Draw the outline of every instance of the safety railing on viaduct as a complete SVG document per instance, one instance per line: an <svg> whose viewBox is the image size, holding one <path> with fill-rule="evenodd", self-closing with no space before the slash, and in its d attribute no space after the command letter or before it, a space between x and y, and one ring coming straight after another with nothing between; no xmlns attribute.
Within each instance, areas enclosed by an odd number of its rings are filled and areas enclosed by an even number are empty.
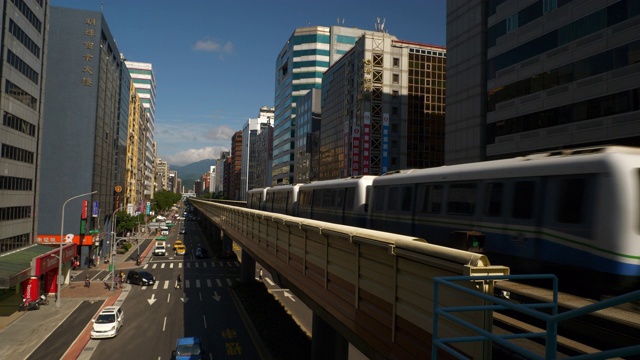
<svg viewBox="0 0 640 360"><path fill-rule="evenodd" d="M492 266L485 255L433 245L422 239L395 234L327 223L199 200L189 199L190 203L215 227L238 244L274 274L314 311L314 322L317 315L333 328L336 332L370 358L423 359L431 357L434 310L434 278L446 276L507 275L510 269L502 266ZM481 299L453 290L441 289L438 299L440 306L477 306L483 304ZM459 343L457 350L471 358L490 358L491 342ZM441 320L438 324L439 336L473 336L470 330L451 321ZM492 321L491 312L470 313L465 320L477 327L491 331ZM469 281L464 286L479 292L493 294L493 282ZM440 358L449 357L444 352Z"/></svg>

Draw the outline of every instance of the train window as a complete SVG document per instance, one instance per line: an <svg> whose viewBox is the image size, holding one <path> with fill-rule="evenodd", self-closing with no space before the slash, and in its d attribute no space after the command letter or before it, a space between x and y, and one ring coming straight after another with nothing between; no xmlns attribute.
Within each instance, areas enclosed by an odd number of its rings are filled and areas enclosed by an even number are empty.
<svg viewBox="0 0 640 360"><path fill-rule="evenodd" d="M421 185L421 190L423 194L423 199L421 211L425 213L440 213L442 208L443 196L444 192L443 189L443 185Z"/></svg>
<svg viewBox="0 0 640 360"><path fill-rule="evenodd" d="M374 193L373 206L373 210L376 211L380 211L384 210L385 196L387 188L388 187L379 186L381 187L376 187Z"/></svg>
<svg viewBox="0 0 640 360"><path fill-rule="evenodd" d="M413 191L412 187L408 186L402 188L401 207L401 211L411 211L412 207Z"/></svg>
<svg viewBox="0 0 640 360"><path fill-rule="evenodd" d="M535 183L532 181L517 181L514 185L514 192L512 208L512 217L519 219L528 219L532 218L533 214L535 194Z"/></svg>
<svg viewBox="0 0 640 360"><path fill-rule="evenodd" d="M334 190L334 203L333 207L342 209L343 205L344 197L343 199L344 194L344 190L342 189L338 189Z"/></svg>
<svg viewBox="0 0 640 360"><path fill-rule="evenodd" d="M449 189L447 205L447 213L454 215L473 215L475 210L477 185L474 183L457 183L449 185Z"/></svg>
<svg viewBox="0 0 640 360"><path fill-rule="evenodd" d="M333 195L331 189L323 189L321 195L320 203L320 207L322 207L326 208L331 206L332 204Z"/></svg>
<svg viewBox="0 0 640 360"><path fill-rule="evenodd" d="M559 184L558 201L558 205L556 211L556 218L558 223L575 224L579 224L583 222L583 215L585 199L585 190L586 188L585 179L577 178L573 178L571 179L562 179Z"/></svg>
<svg viewBox="0 0 640 360"><path fill-rule="evenodd" d="M352 210L353 208L354 201L355 195L355 188L348 188L347 190L346 188L345 201L345 210Z"/></svg>
<svg viewBox="0 0 640 360"><path fill-rule="evenodd" d="M388 191L388 193L387 210L392 211L397 210L398 208L399 194L399 188L397 187L390 187Z"/></svg>
<svg viewBox="0 0 640 360"><path fill-rule="evenodd" d="M500 216L502 211L502 206L504 190L504 183L487 183L485 186L485 190L484 199L485 199L483 215L488 216Z"/></svg>
<svg viewBox="0 0 640 360"><path fill-rule="evenodd" d="M311 204L311 199L312 199L310 191L300 191L298 197L299 197L298 201L299 207L306 206L304 207L309 207Z"/></svg>

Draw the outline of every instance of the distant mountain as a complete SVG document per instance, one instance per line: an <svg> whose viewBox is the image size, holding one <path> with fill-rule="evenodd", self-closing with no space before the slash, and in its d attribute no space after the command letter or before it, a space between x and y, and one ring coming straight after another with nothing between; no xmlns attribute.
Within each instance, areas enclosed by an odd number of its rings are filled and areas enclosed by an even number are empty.
<svg viewBox="0 0 640 360"><path fill-rule="evenodd" d="M182 184L187 191L193 189L194 182L200 179L202 175L210 170L210 167L216 165L216 159L206 159L200 161L189 164L182 166L169 164L170 170L178 172L178 178L182 180Z"/></svg>

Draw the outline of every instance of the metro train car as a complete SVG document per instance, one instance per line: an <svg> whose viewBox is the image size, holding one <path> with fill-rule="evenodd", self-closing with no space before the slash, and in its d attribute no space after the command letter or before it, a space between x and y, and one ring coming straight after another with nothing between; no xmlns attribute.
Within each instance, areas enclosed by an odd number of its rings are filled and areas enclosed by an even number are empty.
<svg viewBox="0 0 640 360"><path fill-rule="evenodd" d="M340 179L321 181L316 181L301 185L298 191L298 201L297 216L321 221L353 226L365 227L367 223L367 208L366 203L368 195L368 188L372 183L375 176L367 175Z"/></svg>
<svg viewBox="0 0 640 360"><path fill-rule="evenodd" d="M283 185L274 187L270 187L266 189L264 196L265 201L262 208L266 211L295 216L297 209L297 202L298 190L301 185L297 184L298 185Z"/></svg>
<svg viewBox="0 0 640 360"><path fill-rule="evenodd" d="M248 191L247 200L247 208L258 210L264 210L264 203L266 196L266 192L267 188L255 188Z"/></svg>
<svg viewBox="0 0 640 360"><path fill-rule="evenodd" d="M513 272L570 274L570 281L584 281L593 286L616 292L626 291L637 288L640 277L640 148L604 146L550 152L508 159L422 169L402 170L376 177L373 181L369 201L369 226L374 229L384 230L423 238L434 244L480 251L488 255L492 263L510 266ZM474 241L466 241L471 233Z"/></svg>

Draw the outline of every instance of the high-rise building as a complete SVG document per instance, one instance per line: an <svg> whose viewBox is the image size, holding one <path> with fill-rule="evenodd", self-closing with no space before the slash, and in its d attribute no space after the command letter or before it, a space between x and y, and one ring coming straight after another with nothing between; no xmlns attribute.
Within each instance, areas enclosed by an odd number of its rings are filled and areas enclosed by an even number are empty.
<svg viewBox="0 0 640 360"><path fill-rule="evenodd" d="M218 158L216 160L216 175L215 194L223 196L228 198L228 185L227 170L227 160L230 156L230 151L221 151Z"/></svg>
<svg viewBox="0 0 640 360"><path fill-rule="evenodd" d="M321 26L296 28L276 58L274 132L272 172L273 185L294 183L295 146L295 117L298 98L306 94L311 88L321 89L322 74L345 53L349 50L362 34L363 30L338 26L327 27Z"/></svg>
<svg viewBox="0 0 640 360"><path fill-rule="evenodd" d="M154 184L154 178L156 169L154 167L155 159L154 144L155 122L156 83L152 63L136 62L125 59L125 63L130 72L134 87L139 96L148 116L146 126L145 153L144 171L145 175L145 195L147 200L151 199L155 191Z"/></svg>
<svg viewBox="0 0 640 360"><path fill-rule="evenodd" d="M612 2L579 0L569 1L488 0L480 1L447 0L447 47L448 53L446 135L446 164L454 164L517 156L534 152L603 144L640 145L640 123L638 119L640 108L640 4L634 0L624 0Z"/></svg>
<svg viewBox="0 0 640 360"><path fill-rule="evenodd" d="M400 40L382 31L367 32L355 43L354 47L323 75L320 144L319 180L324 180L363 175L380 175L393 170L441 166L444 160L444 101L446 62L446 50L442 47Z"/></svg>
<svg viewBox="0 0 640 360"><path fill-rule="evenodd" d="M80 194L96 191L97 193L69 204L63 225L65 234L74 234L74 242L81 246L79 254L83 266L87 264L86 260L110 250L107 243L99 244L88 231L100 228L105 216L109 224L114 210L124 205L123 183L119 183L124 176L125 165L118 156L122 153L126 154L126 135L128 127L129 94L129 82L123 83L124 64L106 21L101 12L55 7L51 6L50 11L47 76L42 135L41 158L40 214L48 214L52 216L40 216L38 222L38 237L43 241L60 238L60 220L55 214L60 214L62 205L68 199ZM101 240L110 236L108 226L104 226L105 233L100 235Z"/></svg>
<svg viewBox="0 0 640 360"><path fill-rule="evenodd" d="M263 105L260 109L258 118L248 119L243 128L242 143L242 152L241 183L241 189L239 195L239 200L247 201L247 191L256 187L263 187L262 185L256 186L256 174L260 171L264 171L264 169L257 169L258 158L267 156L257 145L257 140L260 133L271 125L273 121L274 107L270 108Z"/></svg>
<svg viewBox="0 0 640 360"><path fill-rule="evenodd" d="M163 160L158 158L156 162L155 170L156 169L155 175L155 179L157 191L162 191L169 190L169 176L170 168L167 162Z"/></svg>
<svg viewBox="0 0 640 360"><path fill-rule="evenodd" d="M48 2L20 2L20 6L14 1L4 1L0 6L2 13L2 35L0 39L3 51L3 63L0 69L2 80L2 92L0 104L2 119L0 126L0 143L1 147L0 164L2 171L0 175L0 249L0 254L15 250L33 243L36 233L38 219L35 215L39 209L36 193L39 184L38 177L40 162L40 147L43 109L46 62ZM15 286L15 279L3 279L0 288ZM57 210L49 215L59 218L61 202Z"/></svg>
<svg viewBox="0 0 640 360"><path fill-rule="evenodd" d="M256 135L255 146L256 152L261 155L257 157L255 162L254 177L255 175L254 184L254 188L269 187L272 185L272 171L273 149L273 124L272 122L268 124L264 124L264 126L260 133Z"/></svg>
<svg viewBox="0 0 640 360"><path fill-rule="evenodd" d="M237 131L231 138L230 166L228 174L229 178L229 195L228 199L233 200L240 200L241 184L241 180L242 160L244 156L242 147L243 141L243 131Z"/></svg>
<svg viewBox="0 0 640 360"><path fill-rule="evenodd" d="M321 91L318 89L312 89L298 100L296 109L295 148L294 184L303 183L318 179L319 140L321 113Z"/></svg>
<svg viewBox="0 0 640 360"><path fill-rule="evenodd" d="M125 195L124 202L128 213L133 215L145 212L146 199L144 194L145 186L145 180L144 171L145 167L146 139L146 113L138 95L131 84L130 89L129 117L127 137L126 166L126 180L124 183L124 190Z"/></svg>

